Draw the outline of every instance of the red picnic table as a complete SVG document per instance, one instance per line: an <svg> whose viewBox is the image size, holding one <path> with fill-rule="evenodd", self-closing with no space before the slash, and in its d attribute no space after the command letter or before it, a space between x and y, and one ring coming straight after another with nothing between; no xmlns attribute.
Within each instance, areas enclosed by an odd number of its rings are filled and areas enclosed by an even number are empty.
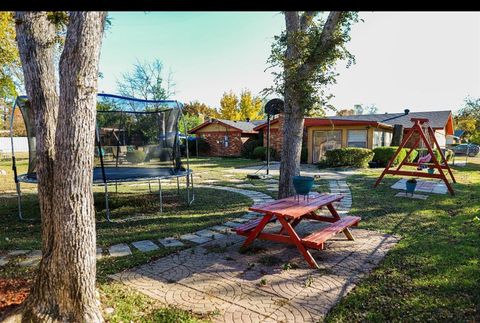
<svg viewBox="0 0 480 323"><path fill-rule="evenodd" d="M295 245L312 268L318 268L318 266L308 249L316 249L320 250L324 249L324 242L338 233L343 232L349 241L354 239L348 227L357 226L361 218L357 216L346 216L341 218L335 209L333 203L341 200L344 196L335 194L319 193L310 193L308 199L298 199L294 196L259 205L254 205L248 209L265 215L261 218L257 219L248 222L234 229L236 233L247 237L241 248L246 248L256 239L268 240L278 242L286 243ZM307 219L331 223L331 225L325 227L302 238L297 234L294 228L304 219ZM278 233L274 233L262 232L266 225L277 220L281 223L282 227ZM315 213L323 207L327 207L332 216L322 216Z"/></svg>

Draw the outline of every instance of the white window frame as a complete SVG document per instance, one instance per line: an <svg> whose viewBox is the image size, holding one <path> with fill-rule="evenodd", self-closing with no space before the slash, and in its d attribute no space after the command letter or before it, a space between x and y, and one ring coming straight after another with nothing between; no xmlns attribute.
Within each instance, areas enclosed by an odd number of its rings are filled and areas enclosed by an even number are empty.
<svg viewBox="0 0 480 323"><path fill-rule="evenodd" d="M347 132L347 147L367 148L368 148L368 130L364 129L348 129ZM363 134L364 132L364 141L357 140L355 141L351 140L351 134L355 132L358 133L362 132ZM357 145L360 143L364 143L364 147L363 145ZM351 145L354 144L355 142L355 145Z"/></svg>

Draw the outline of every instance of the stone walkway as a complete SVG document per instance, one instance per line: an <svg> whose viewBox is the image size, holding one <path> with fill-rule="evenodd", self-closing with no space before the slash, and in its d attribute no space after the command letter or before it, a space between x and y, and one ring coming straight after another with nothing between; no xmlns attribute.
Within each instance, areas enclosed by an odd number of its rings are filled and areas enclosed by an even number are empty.
<svg viewBox="0 0 480 323"><path fill-rule="evenodd" d="M356 241L349 241L340 234L326 243L326 249L321 251L316 250L311 253L320 265L320 270L310 269L295 247L266 241L256 241L248 253L239 253L240 247L245 238L232 233L229 229L259 215L250 211L244 217L209 229L222 232L222 236L217 239L208 241L198 241L199 245L165 257L153 262L110 276L113 278L145 294L166 304L201 314L212 314L214 322L319 322L336 303L350 291L361 278L375 267L398 241L396 237L362 229L351 229ZM348 213L352 202L351 192L345 180L329 180L329 186L332 193L343 194L344 198L336 207L341 215ZM272 200L265 194L232 187L221 187L224 189L251 197L256 204ZM307 220L297 226L298 232L302 235L320 228L326 224ZM273 232L279 230L279 224L269 224L267 229ZM198 231L195 236L202 236ZM209 232L203 236L209 237Z"/></svg>

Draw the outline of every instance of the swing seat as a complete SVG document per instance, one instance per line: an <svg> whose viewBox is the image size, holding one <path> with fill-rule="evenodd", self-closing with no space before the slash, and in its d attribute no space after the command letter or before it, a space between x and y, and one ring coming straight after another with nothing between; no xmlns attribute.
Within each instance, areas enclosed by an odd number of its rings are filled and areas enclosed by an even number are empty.
<svg viewBox="0 0 480 323"><path fill-rule="evenodd" d="M430 162L432 157L431 158L431 154L429 154L425 156L419 158L417 164L418 162L418 164L417 170L422 170L427 168L427 164L426 166L425 164Z"/></svg>

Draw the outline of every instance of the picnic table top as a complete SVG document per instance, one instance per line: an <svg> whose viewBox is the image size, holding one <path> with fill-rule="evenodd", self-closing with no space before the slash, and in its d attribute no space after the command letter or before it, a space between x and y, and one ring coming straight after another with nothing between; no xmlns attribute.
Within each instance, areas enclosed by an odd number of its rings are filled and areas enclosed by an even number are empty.
<svg viewBox="0 0 480 323"><path fill-rule="evenodd" d="M299 218L322 207L341 200L344 196L336 194L320 193L314 192L309 194L309 199L304 200L301 195L299 202L296 196L286 198L263 204L255 205L249 208L249 210L261 213L291 218Z"/></svg>

